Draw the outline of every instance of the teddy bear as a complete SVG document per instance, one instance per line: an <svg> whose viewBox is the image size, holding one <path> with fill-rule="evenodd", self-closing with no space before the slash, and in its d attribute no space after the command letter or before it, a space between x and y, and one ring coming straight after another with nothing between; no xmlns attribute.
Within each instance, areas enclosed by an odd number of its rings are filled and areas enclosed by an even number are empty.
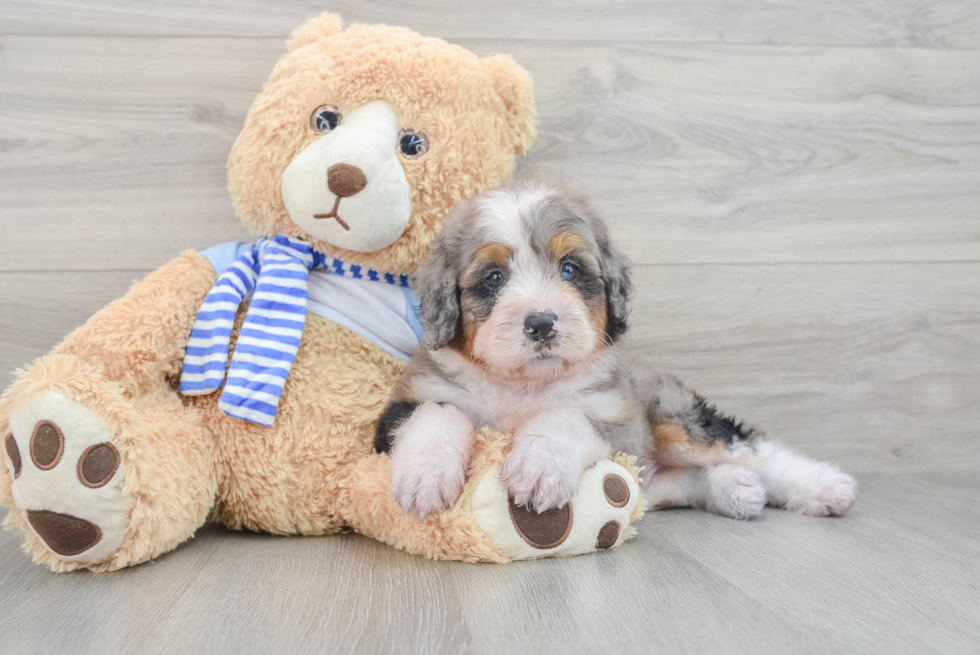
<svg viewBox="0 0 980 655"><path fill-rule="evenodd" d="M325 12L297 28L248 114L228 159L228 187L236 213L256 238L255 243L229 243L201 252L187 251L146 277L23 371L0 398L5 467L0 468L0 503L10 509L4 526L22 531L25 551L54 570L112 571L147 561L178 546L206 522L276 534L326 535L351 529L407 551L437 559L494 562L591 552L620 544L635 533L631 524L645 511L635 460L620 453L585 472L578 495L565 507L540 514L514 504L497 477L510 435L481 431L463 494L450 511L423 519L406 516L391 499L389 459L372 448L375 426L420 334L411 281L447 211L461 200L510 181L517 156L528 150L536 135L531 76L508 56L480 58L458 46L399 27L342 24L339 16Z"/></svg>

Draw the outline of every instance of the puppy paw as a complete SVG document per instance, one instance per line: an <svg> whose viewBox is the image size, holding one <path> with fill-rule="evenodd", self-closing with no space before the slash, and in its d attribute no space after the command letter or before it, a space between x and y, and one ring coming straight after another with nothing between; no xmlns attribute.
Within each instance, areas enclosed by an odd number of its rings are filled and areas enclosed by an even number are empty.
<svg viewBox="0 0 980 655"><path fill-rule="evenodd" d="M767 501L767 494L760 477L753 471L747 468L724 464L710 467L705 471L708 477L707 510L736 519L751 519L760 517Z"/></svg>
<svg viewBox="0 0 980 655"><path fill-rule="evenodd" d="M442 512L452 507L461 494L465 483L467 468L467 461L457 453L445 452L418 452L392 457L392 477L391 492L393 500L400 506L405 514L423 518L428 515Z"/></svg>
<svg viewBox="0 0 980 655"><path fill-rule="evenodd" d="M786 510L817 517L842 516L855 504L858 484L854 477L839 470L835 465L828 463L821 463L815 473L811 483L797 490L789 499L785 506Z"/></svg>
<svg viewBox="0 0 980 655"><path fill-rule="evenodd" d="M553 449L544 439L528 439L516 445L504 462L501 472L501 481L510 494L515 504L521 506L530 506L539 513L548 510L565 506L577 492L583 469L560 450Z"/></svg>

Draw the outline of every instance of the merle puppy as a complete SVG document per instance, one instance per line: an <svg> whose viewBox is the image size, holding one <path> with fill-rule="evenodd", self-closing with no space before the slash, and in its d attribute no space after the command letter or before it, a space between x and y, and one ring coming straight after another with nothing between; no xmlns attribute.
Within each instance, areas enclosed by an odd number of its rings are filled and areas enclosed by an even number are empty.
<svg viewBox="0 0 980 655"><path fill-rule="evenodd" d="M423 516L450 508L462 491L478 428L513 432L513 446L503 465L500 478L516 502L541 511L565 505L575 494L583 471L616 450L635 454L645 466L644 491L652 506L695 506L736 518L757 518L766 504L815 516L843 515L855 502L856 481L832 464L811 460L724 416L675 378L629 367L615 342L627 329L628 301L631 291L629 261L612 246L605 223L583 196L565 188L526 187L492 191L459 206L447 217L430 258L418 277L425 339L395 391L377 429L376 449L391 455L393 497L406 513Z"/></svg>

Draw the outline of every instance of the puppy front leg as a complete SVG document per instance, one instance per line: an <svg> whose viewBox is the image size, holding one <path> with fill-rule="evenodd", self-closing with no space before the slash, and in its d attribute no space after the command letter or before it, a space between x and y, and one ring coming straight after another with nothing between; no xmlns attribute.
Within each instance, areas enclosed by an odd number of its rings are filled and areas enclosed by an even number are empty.
<svg viewBox="0 0 980 655"><path fill-rule="evenodd" d="M453 505L462 492L474 445L475 428L468 418L452 405L427 402L418 407L394 432L394 444L391 454L392 481L391 486L392 497L405 513L422 518L430 514L444 511Z"/></svg>
<svg viewBox="0 0 980 655"><path fill-rule="evenodd" d="M610 447L599 438L585 414L578 409L562 408L537 415L516 432L511 450L502 466L501 481L518 505L529 505L539 512L566 505L577 492L582 473L601 459L610 456Z"/></svg>

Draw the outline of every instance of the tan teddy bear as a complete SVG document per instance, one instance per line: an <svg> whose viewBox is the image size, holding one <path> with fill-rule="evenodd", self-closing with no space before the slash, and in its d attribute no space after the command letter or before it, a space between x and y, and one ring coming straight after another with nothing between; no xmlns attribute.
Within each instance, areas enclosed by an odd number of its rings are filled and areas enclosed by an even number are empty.
<svg viewBox="0 0 980 655"><path fill-rule="evenodd" d="M0 502L11 509L5 525L23 530L26 551L55 570L113 570L148 560L179 545L207 521L279 534L328 534L348 527L406 550L436 558L494 562L584 552L623 543L644 507L632 459L605 460L584 475L579 495L565 508L540 515L512 505L496 477L509 437L483 432L463 496L451 511L422 520L406 517L390 499L388 457L373 452L373 431L391 389L419 338L409 281L448 210L462 199L510 181L516 155L527 151L535 137L532 83L529 75L506 55L480 59L460 47L397 27L353 25L344 31L338 16L325 13L298 28L253 106L229 157L229 187L237 213L258 239L254 244L227 244L202 253L188 251L150 275L18 375L0 402L5 467L0 472Z"/></svg>

